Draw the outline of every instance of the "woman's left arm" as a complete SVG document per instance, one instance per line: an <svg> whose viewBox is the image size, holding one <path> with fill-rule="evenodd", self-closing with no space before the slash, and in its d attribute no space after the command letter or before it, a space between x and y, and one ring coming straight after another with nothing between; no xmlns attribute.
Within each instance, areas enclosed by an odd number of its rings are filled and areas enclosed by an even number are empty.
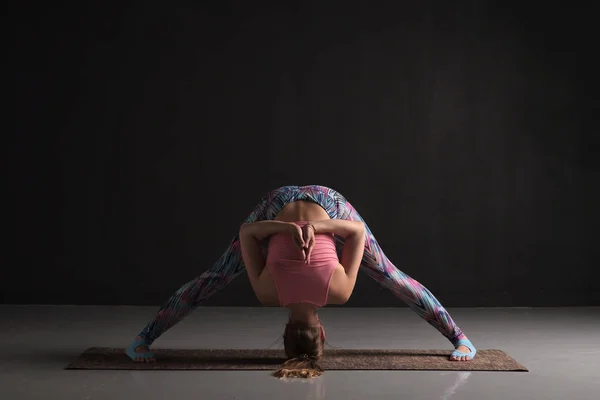
<svg viewBox="0 0 600 400"><path fill-rule="evenodd" d="M265 266L265 259L260 245L260 241L274 234L285 232L294 232L300 229L296 224L279 221L260 221L253 223L246 223L241 226L239 231L240 245L244 263L252 287L259 301L265 304L271 302L270 297L272 297L269 290L265 289L261 283L261 276Z"/></svg>
<svg viewBox="0 0 600 400"><path fill-rule="evenodd" d="M260 241L274 234L286 232L293 232L298 229L297 225L293 223L273 220L269 220L267 221L261 221L253 223L246 223L241 226L240 231L240 236L252 237L253 238Z"/></svg>

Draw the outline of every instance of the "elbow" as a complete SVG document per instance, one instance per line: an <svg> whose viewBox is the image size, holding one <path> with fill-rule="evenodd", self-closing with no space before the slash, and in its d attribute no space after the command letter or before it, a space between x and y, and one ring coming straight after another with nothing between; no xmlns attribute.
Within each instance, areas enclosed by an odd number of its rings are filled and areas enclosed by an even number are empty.
<svg viewBox="0 0 600 400"><path fill-rule="evenodd" d="M354 233L357 237L362 238L364 238L366 234L366 228L364 223L360 221L355 221L356 223L356 229Z"/></svg>
<svg viewBox="0 0 600 400"><path fill-rule="evenodd" d="M359 225L359 233L363 235L366 234L366 227L364 223L360 221L358 221Z"/></svg>
<svg viewBox="0 0 600 400"><path fill-rule="evenodd" d="M347 293L341 296L340 296L338 305L343 305L347 303L350 300L352 292L351 291Z"/></svg>
<svg viewBox="0 0 600 400"><path fill-rule="evenodd" d="M251 224L245 223L241 225L239 231L239 235L240 237L244 236L248 236L249 232L250 233L249 229Z"/></svg>

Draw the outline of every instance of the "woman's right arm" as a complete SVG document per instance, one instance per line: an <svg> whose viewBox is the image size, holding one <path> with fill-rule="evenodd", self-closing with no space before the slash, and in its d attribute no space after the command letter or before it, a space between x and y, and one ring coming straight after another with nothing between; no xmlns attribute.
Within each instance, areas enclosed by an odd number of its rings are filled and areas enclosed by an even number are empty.
<svg viewBox="0 0 600 400"><path fill-rule="evenodd" d="M364 234L365 229L364 224L360 221L336 219L330 219L328 220L311 221L310 223L314 228L316 233L332 233L345 239L349 237Z"/></svg>
<svg viewBox="0 0 600 400"><path fill-rule="evenodd" d="M342 304L348 301L354 289L356 283L358 271L360 267L364 253L366 235L366 231L364 223L360 221L333 219L331 220L324 220L311 222L315 230L315 233L332 233L344 238L344 244L340 258L340 262L344 269L347 277L346 283L340 294Z"/></svg>

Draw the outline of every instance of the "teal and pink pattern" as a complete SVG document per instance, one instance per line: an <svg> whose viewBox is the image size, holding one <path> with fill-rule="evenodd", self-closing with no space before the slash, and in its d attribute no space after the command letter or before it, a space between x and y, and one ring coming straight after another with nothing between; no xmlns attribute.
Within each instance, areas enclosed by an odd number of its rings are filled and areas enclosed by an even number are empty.
<svg viewBox="0 0 600 400"><path fill-rule="evenodd" d="M366 234L365 247L361 270L391 291L421 317L440 332L455 345L464 335L446 310L427 288L398 269L385 255L365 222ZM180 321L204 301L225 287L235 278L245 271L240 247L239 236L236 235L226 250L213 267L187 283L174 293L161 308L153 319L140 334L149 345L167 330ZM285 186L269 192L260 202L244 222L249 223L265 220L273 220L277 214L285 205L298 200L312 201L322 206L332 219L340 219L364 221L357 211L339 192L323 186L311 185L309 186ZM339 256L343 245L343 239L336 236L336 244Z"/></svg>

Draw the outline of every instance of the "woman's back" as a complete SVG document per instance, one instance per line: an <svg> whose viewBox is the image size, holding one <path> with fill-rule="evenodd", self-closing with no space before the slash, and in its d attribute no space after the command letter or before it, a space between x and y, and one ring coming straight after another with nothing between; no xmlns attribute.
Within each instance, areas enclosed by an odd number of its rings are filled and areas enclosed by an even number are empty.
<svg viewBox="0 0 600 400"><path fill-rule="evenodd" d="M294 201L296 202L289 203L278 212L275 218L277 220L286 222L305 221L312 221L330 219L330 217L324 209L319 205L310 201Z"/></svg>
<svg viewBox="0 0 600 400"><path fill-rule="evenodd" d="M277 234L270 237L266 266L260 279L265 292L271 293L269 305L284 305L302 302L308 302L320 306L339 303L338 299L345 289L346 273L337 256L334 237L330 234L317 234L309 265L304 262L301 250L289 234ZM277 215L275 219L280 221L296 223L302 227L308 221L326 220L331 218L319 204L308 201L298 201L286 205Z"/></svg>
<svg viewBox="0 0 600 400"><path fill-rule="evenodd" d="M289 233L282 233L271 236L269 241L268 256L266 262L266 267L269 271L277 290L280 306L286 306L290 304L309 303L321 307L327 304L331 278L339 265L334 238L332 234L315 234L315 241L309 262L306 262L302 251ZM294 222L301 227L307 224L306 220Z"/></svg>

